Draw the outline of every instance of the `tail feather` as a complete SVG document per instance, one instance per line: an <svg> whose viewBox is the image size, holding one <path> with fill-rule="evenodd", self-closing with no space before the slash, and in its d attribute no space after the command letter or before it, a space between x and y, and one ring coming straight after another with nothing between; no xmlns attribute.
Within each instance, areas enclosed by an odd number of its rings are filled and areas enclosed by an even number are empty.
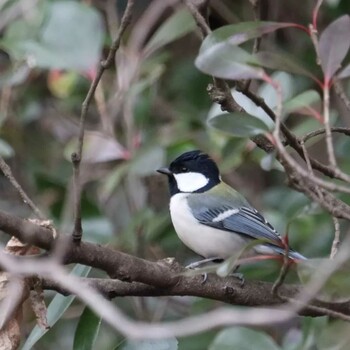
<svg viewBox="0 0 350 350"><path fill-rule="evenodd" d="M307 260L307 258L301 254L295 251L291 250L290 249L288 256L293 259L300 260Z"/></svg>

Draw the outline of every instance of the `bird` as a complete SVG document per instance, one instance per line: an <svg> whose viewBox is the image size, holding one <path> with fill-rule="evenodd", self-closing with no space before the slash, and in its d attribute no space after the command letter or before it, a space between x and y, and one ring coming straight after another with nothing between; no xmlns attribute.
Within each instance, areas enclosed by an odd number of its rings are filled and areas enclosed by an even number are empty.
<svg viewBox="0 0 350 350"><path fill-rule="evenodd" d="M179 238L185 245L205 259L190 265L191 269L197 267L202 263L223 261L239 253L251 242L255 240L261 240L249 250L249 256L262 255L284 256L286 251L286 244L282 237L266 219L238 192L223 181L217 165L209 155L199 150L194 150L183 153L171 162L169 167L163 167L156 171L167 176L170 194L170 214L173 226ZM295 250L288 248L288 258L294 261L307 259Z"/></svg>

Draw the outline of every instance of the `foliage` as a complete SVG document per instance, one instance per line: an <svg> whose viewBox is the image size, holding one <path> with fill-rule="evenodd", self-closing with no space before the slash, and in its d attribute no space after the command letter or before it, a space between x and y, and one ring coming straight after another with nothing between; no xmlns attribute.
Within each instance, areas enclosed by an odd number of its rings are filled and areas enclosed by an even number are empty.
<svg viewBox="0 0 350 350"><path fill-rule="evenodd" d="M82 205L84 239L102 244L152 260L173 256L184 265L193 259L193 253L187 250L175 235L169 219L167 184L154 172L183 151L199 148L211 154L221 166L225 180L243 193L283 235L288 232L290 246L310 257L325 257L329 255L334 233L332 217L320 205L285 185L286 176L273 153L267 155L248 138L264 135L272 142L275 123L264 110L245 95L240 82L252 79L251 90L264 100L274 114L282 106L281 119L299 138L324 126L323 93L338 80L342 82L346 96L350 91L349 79L350 16L349 1L324 1L318 17L319 45L318 58L306 24L310 23L313 3L300 7L293 1L284 1L283 7L270 3L269 18L258 21L251 21L253 10L250 3L225 1L228 11L226 16L214 7L209 20L214 30L200 43L197 37L197 25L188 9L180 7L159 14L154 23L147 23L147 10L155 10L163 1L138 2L133 21L124 36L113 67L106 71L98 87L87 116L81 180L84 186ZM99 62L116 34L118 14L123 12L122 2L32 1L28 13L21 9L24 1L16 0L0 3L0 155L8 161L16 177L38 205L59 230L70 233L73 223L73 196L71 154L76 148L81 104L96 73ZM265 331L241 327L223 328L206 334L155 341L132 341L113 331L89 309L74 297L48 294L48 318L51 330L41 331L30 314L25 316L25 330L28 335L22 349L36 348L45 349L70 347L76 349L204 349L283 349L346 348L341 339L348 336L348 325L340 321L302 318L300 327L292 323L283 328L272 324ZM115 303L132 318L143 320L181 319L189 309L204 313L217 305L211 301L192 298L139 298L116 299ZM229 88L236 102L243 110L228 113L210 101L206 89L210 79L202 73L233 81ZM5 177L0 177L0 209L24 216L31 215ZM244 277L274 282L281 265L265 262L243 267ZM348 270L345 264L326 285L326 298L348 296ZM339 168L350 173L349 139L342 134L333 138ZM342 104L342 99L331 96L330 127L346 126L349 111ZM323 134L307 142L311 154L322 161L327 158ZM312 260L300 266L298 272L303 283L310 281L321 260ZM81 270L79 276L101 277L101 272ZM253 50L254 41L262 39L260 50ZM348 231L349 223L343 220L340 232ZM15 19L8 21L5 16L16 11ZM289 280L296 283L296 276L290 275ZM6 243L6 236L0 235L1 242ZM345 202L349 203L348 194L344 194ZM283 91L281 97L276 85Z"/></svg>

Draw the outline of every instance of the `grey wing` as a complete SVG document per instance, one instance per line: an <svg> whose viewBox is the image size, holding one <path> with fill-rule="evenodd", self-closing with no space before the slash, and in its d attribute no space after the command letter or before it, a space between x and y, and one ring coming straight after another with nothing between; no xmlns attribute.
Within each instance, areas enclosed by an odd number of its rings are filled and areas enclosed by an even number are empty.
<svg viewBox="0 0 350 350"><path fill-rule="evenodd" d="M208 210L193 213L197 220L203 224L209 226L223 230L232 232L246 236L252 239L266 239L271 244L279 247L283 247L281 237L273 227L264 218L258 211L250 207L245 207L235 208L225 205L219 207L207 209Z"/></svg>

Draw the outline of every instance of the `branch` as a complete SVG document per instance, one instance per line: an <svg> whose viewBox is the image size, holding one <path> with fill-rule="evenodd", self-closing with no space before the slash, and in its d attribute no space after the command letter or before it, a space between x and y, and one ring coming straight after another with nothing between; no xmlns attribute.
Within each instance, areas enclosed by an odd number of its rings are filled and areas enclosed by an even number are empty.
<svg viewBox="0 0 350 350"><path fill-rule="evenodd" d="M131 21L132 11L134 4L134 0L128 0L126 8L124 12L118 32L110 48L106 59L101 62L97 71L96 75L91 84L88 92L82 104L79 127L78 146L77 151L71 155L74 169L74 223L73 238L75 242L80 242L82 234L81 215L81 195L80 172L80 165L82 157L84 138L85 122L89 106L95 94L96 89L100 81L105 70L111 66L116 53L120 45L121 39L124 32Z"/></svg>
<svg viewBox="0 0 350 350"><path fill-rule="evenodd" d="M40 210L29 197L26 193L22 188L13 175L11 169L2 157L0 155L0 168L5 176L16 190L20 196L23 202L29 206L33 211L38 218L44 220L44 216Z"/></svg>
<svg viewBox="0 0 350 350"><path fill-rule="evenodd" d="M322 129L315 130L308 133L303 137L303 141L305 142L316 136L323 134L327 131L326 130L322 128ZM346 127L333 127L329 130L334 133L341 133L347 136L350 136L350 128Z"/></svg>
<svg viewBox="0 0 350 350"><path fill-rule="evenodd" d="M215 101L220 104L223 110L225 110L229 112L242 111L241 107L237 105L233 98L229 87L225 80L214 78L215 87L219 90L219 94L221 94L221 101L217 100ZM265 102L262 98L256 95L248 89L246 84L240 81L236 81L236 88L258 106L262 108L269 116L272 120L276 121L276 115L272 110ZM310 162L313 168L332 178L336 178L350 183L348 176L332 166L326 166L315 159L310 157ZM184 2L192 14L203 37L204 37L210 34L211 30L207 24L203 16L193 4L191 0L185 0ZM286 126L284 123L281 123L281 131L286 138L290 146L304 159L304 153L299 140ZM271 152L271 143L267 141L265 137L261 137L252 139L257 145L257 146L267 152ZM213 100L213 87L209 86L209 92L211 97Z"/></svg>
<svg viewBox="0 0 350 350"><path fill-rule="evenodd" d="M177 283L176 285L165 288L161 288L140 283L135 282L131 283L111 279L91 278L80 278L81 281L99 292L103 295L110 299L118 297L133 296L155 297L164 296L193 296L207 298L224 302L229 304L253 307L260 306L277 306L283 304L283 300L292 299L301 292L301 287L296 285L284 284L278 288L278 298L271 293L272 283L260 281L252 281L246 280L242 287L238 279L230 277L223 278L210 274L205 284L201 284L201 277L199 282L197 277L186 277L183 282ZM323 308L348 315L350 315L350 302L325 302L314 300L312 305L308 305L299 312L299 315L316 317L326 313L315 312L312 306ZM70 295L71 293L54 280L46 278L42 280L42 285L44 289L56 291L64 295Z"/></svg>
<svg viewBox="0 0 350 350"><path fill-rule="evenodd" d="M237 305L254 306L279 305L282 301L271 294L272 283L257 281L246 281L243 287L237 279L230 277L224 279L212 274L204 285L200 275L189 277L180 274L184 269L170 258L159 262L152 262L117 251L110 248L82 241L80 245L67 245L63 259L64 264L77 263L97 268L106 272L113 278L119 279L121 281L105 280L86 280L105 295L112 297L131 295L155 296L160 295L189 295L218 300ZM57 244L50 230L14 216L0 211L0 229L24 242L32 244L49 251ZM326 303L314 300L311 304L345 314L350 316L350 303ZM283 285L279 290L279 294L287 298L294 298L299 292L300 287L292 285ZM301 315L316 316L321 314L306 306L299 311ZM60 289L49 280L44 280L47 288L57 289L59 292L66 293L65 289ZM71 238L60 234L58 239L66 240Z"/></svg>

